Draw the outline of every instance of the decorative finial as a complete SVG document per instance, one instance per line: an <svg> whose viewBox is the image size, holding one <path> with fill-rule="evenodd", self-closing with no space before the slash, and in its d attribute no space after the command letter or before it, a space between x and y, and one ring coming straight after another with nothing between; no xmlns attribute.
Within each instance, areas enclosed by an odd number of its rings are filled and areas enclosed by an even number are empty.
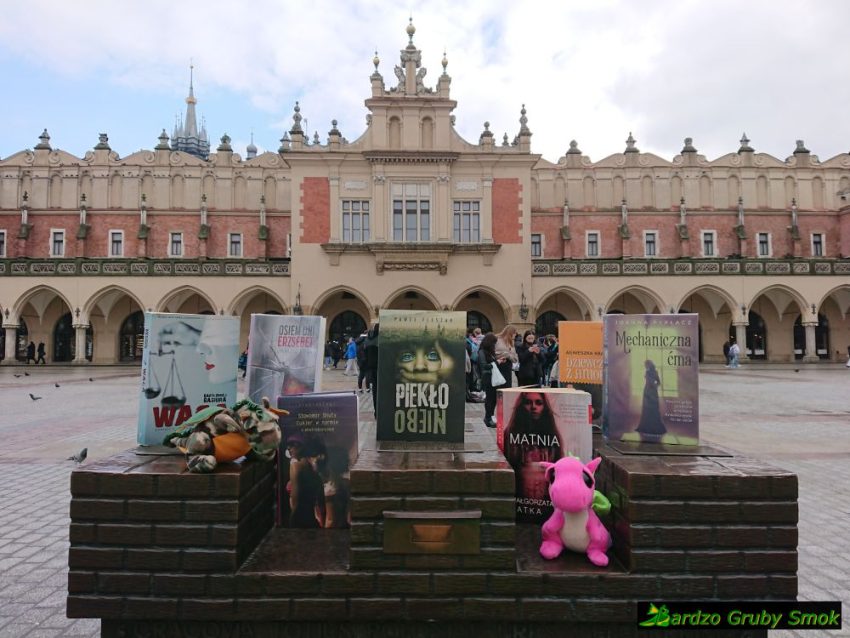
<svg viewBox="0 0 850 638"><path fill-rule="evenodd" d="M290 151L290 139L288 133L285 132L283 136L280 140L280 146L278 150L279 153L284 153Z"/></svg>
<svg viewBox="0 0 850 638"><path fill-rule="evenodd" d="M491 138L493 137L493 133L489 130L490 122L485 120L484 125L484 131L481 133L480 138L482 140L485 138Z"/></svg>
<svg viewBox="0 0 850 638"><path fill-rule="evenodd" d="M232 151L231 143L230 145L231 140L230 136L226 133L220 138L220 144L217 149L219 151Z"/></svg>
<svg viewBox="0 0 850 638"><path fill-rule="evenodd" d="M159 142L155 147L155 150L170 150L169 141L169 137L166 132L164 128L163 128L161 133L158 138Z"/></svg>
<svg viewBox="0 0 850 638"><path fill-rule="evenodd" d="M40 149L51 150L51 147L49 143L50 137L48 133L46 127L42 133L39 137L39 143L34 148L40 150Z"/></svg>
<svg viewBox="0 0 850 638"><path fill-rule="evenodd" d="M372 61L375 68L375 73L378 73L378 67L380 63L380 58L379 58L377 49L376 48L374 56Z"/></svg>
<svg viewBox="0 0 850 638"><path fill-rule="evenodd" d="M313 143L315 145L320 145L320 139L317 131L314 132Z"/></svg>
<svg viewBox="0 0 850 638"><path fill-rule="evenodd" d="M108 137L106 133L100 133L99 136L99 140L98 144L93 148L96 150L110 150L110 147L108 143Z"/></svg>
<svg viewBox="0 0 850 638"><path fill-rule="evenodd" d="M811 152L809 150L805 148L804 141L802 140L796 140L796 148L793 154L807 153Z"/></svg>
<svg viewBox="0 0 850 638"><path fill-rule="evenodd" d="M629 132L629 135L626 141L626 146L625 153L638 153L640 150L635 147L636 141L633 137L632 132Z"/></svg>
<svg viewBox="0 0 850 638"><path fill-rule="evenodd" d="M504 147L509 147L508 134L505 132L503 136L503 140L502 145Z"/></svg>
<svg viewBox="0 0 850 638"><path fill-rule="evenodd" d="M681 152L684 153L696 153L697 149L693 146L693 142L692 138L688 137L684 139L684 146Z"/></svg>
<svg viewBox="0 0 850 638"><path fill-rule="evenodd" d="M577 145L577 141L575 140L571 140L569 144L569 150L567 151L567 155L572 154L581 154L581 152Z"/></svg>
<svg viewBox="0 0 850 638"><path fill-rule="evenodd" d="M743 133L740 143L741 145L737 153L746 152L753 152L753 149L749 145L750 140L747 138L746 133Z"/></svg>
<svg viewBox="0 0 850 638"><path fill-rule="evenodd" d="M327 135L332 136L341 136L341 134L337 127L338 123L337 119L333 119L332 122L332 128Z"/></svg>
<svg viewBox="0 0 850 638"><path fill-rule="evenodd" d="M443 69L443 73L446 74L446 71L448 63L447 56L445 48L441 62Z"/></svg>
<svg viewBox="0 0 850 638"><path fill-rule="evenodd" d="M409 19L409 23L407 27L406 26L406 31L409 37L409 44L412 45L413 43L413 36L417 30L413 24L412 19L412 15Z"/></svg>
<svg viewBox="0 0 850 638"><path fill-rule="evenodd" d="M527 120L526 113L525 104L522 104L521 112L521 116L519 121L521 125L520 130L520 135L531 135L531 132L527 126L528 118Z"/></svg>
<svg viewBox="0 0 850 638"><path fill-rule="evenodd" d="M294 108L293 121L294 121L292 129L290 131L293 135L298 134L303 134L303 130L300 123L301 123L302 117L300 113L300 106L297 100Z"/></svg>

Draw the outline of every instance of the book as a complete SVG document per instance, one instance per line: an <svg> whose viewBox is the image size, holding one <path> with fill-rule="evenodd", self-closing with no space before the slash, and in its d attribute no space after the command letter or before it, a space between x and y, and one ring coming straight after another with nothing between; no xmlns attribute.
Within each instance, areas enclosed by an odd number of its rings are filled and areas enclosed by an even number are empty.
<svg viewBox="0 0 850 638"><path fill-rule="evenodd" d="M259 405L264 396L272 400L279 395L301 394L321 391L321 382L325 327L325 318L320 316L299 316L251 314L246 375L246 396Z"/></svg>
<svg viewBox="0 0 850 638"><path fill-rule="evenodd" d="M137 442L141 445L161 445L165 436L195 413L212 405L230 406L236 402L236 383L239 352L239 321L238 317L145 312L139 408L137 427Z"/></svg>
<svg viewBox="0 0 850 638"><path fill-rule="evenodd" d="M379 315L380 331L378 354L377 440L463 442L465 401L465 348L466 312L381 310Z"/></svg>
<svg viewBox="0 0 850 638"><path fill-rule="evenodd" d="M607 315L603 317L604 341L603 432L608 440L672 444L699 445L699 399L698 376L699 353L698 314L679 314Z"/></svg>
<svg viewBox="0 0 850 638"><path fill-rule="evenodd" d="M515 480L516 522L542 524L551 514L553 509L548 493L548 483L539 462L552 462L569 455L577 456L584 463L591 461L592 451L591 398L588 392L569 388L541 388L525 387L499 390L497 394L497 445L514 470Z"/></svg>
<svg viewBox="0 0 850 638"><path fill-rule="evenodd" d="M278 396L277 407L289 412L280 417L282 436L278 457L278 493L277 526L300 528L350 528L350 469L358 456L358 396L352 392L328 392L322 393Z"/></svg>
<svg viewBox="0 0 850 638"><path fill-rule="evenodd" d="M590 393L593 407L593 423L600 423L602 414L603 374L603 327L601 321L559 321L558 325L559 341L559 383Z"/></svg>

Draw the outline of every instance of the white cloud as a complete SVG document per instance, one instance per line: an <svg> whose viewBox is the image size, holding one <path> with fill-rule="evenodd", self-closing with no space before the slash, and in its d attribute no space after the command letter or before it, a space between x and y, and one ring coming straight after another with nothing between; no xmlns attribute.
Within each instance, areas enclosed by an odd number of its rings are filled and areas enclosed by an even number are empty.
<svg viewBox="0 0 850 638"><path fill-rule="evenodd" d="M794 148L794 139L805 139L808 148L825 159L850 148L850 121L843 107L850 102L850 85L840 70L850 57L850 41L845 32L850 20L850 3L837 0L803 3L781 0L731 1L621 1L516 3L500 0L488 3L435 0L414 5L415 39L428 69L426 84L433 85L440 74L443 49L447 51L459 132L475 142L486 119L499 140L505 130L511 140L517 131L520 105L526 103L534 151L555 162L574 138L593 160L624 150L627 133L633 131L640 149L673 158L687 135L709 159L736 150L741 133L746 130L756 149L785 158ZM293 102L299 100L310 131L325 139L333 118L350 141L362 134L374 49L379 49L381 71L390 85L399 50L406 45L407 13L384 3L315 1L306 4L260 0L251 3L81 0L73 3L34 0L4 4L4 19L0 24L0 50L70 78L97 77L112 85L185 93L188 60L194 59L197 92L203 108L219 88L237 93L248 104L269 114L266 122L220 122L221 130L255 126L255 143L277 149L277 138L290 127Z"/></svg>

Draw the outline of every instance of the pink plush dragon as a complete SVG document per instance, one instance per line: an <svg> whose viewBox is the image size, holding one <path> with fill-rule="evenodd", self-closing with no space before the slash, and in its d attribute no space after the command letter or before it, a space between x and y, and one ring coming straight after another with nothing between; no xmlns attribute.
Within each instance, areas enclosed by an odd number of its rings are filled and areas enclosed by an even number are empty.
<svg viewBox="0 0 850 638"><path fill-rule="evenodd" d="M564 548L579 552L586 552L588 559L597 566L607 566L609 559L605 553L611 544L611 536L593 510L594 496L594 474L603 457L598 457L585 465L576 457L564 457L554 463L548 462L539 463L545 470L549 485L549 495L554 507L554 512L542 527L542 542L539 553L546 559L553 559L559 556Z"/></svg>

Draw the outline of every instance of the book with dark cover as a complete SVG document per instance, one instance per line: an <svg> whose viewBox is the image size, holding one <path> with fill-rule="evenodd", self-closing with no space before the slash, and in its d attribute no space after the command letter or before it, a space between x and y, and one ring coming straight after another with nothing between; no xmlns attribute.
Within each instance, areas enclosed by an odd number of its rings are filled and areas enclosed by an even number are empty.
<svg viewBox="0 0 850 638"><path fill-rule="evenodd" d="M552 462L569 455L576 456L586 463L591 460L592 451L591 398L589 393L569 388L526 388L501 389L497 395L497 445L515 472L516 522L541 524L553 513L544 471L539 462Z"/></svg>
<svg viewBox="0 0 850 638"><path fill-rule="evenodd" d="M380 310L380 333L378 371L377 440L462 442L464 437L465 383L465 348L466 312Z"/></svg>
<svg viewBox="0 0 850 638"><path fill-rule="evenodd" d="M324 393L278 396L276 405L289 413L280 416L282 438L278 456L278 493L277 526L298 528L348 528L350 524L350 469L358 456L358 396L352 392L329 392Z"/></svg>
<svg viewBox="0 0 850 638"><path fill-rule="evenodd" d="M600 423L602 414L603 376L603 330L601 321L559 321L558 325L559 331L559 357L558 368L560 384L591 393L594 423Z"/></svg>
<svg viewBox="0 0 850 638"><path fill-rule="evenodd" d="M603 431L607 439L651 443L699 445L699 400L698 377L699 373L698 314L612 315L603 317L604 334Z"/></svg>
<svg viewBox="0 0 850 638"><path fill-rule="evenodd" d="M212 405L230 406L236 402L236 382L239 351L239 319L235 317L147 312L145 316L139 407L137 426L137 442L142 445L161 445L165 437L196 412Z"/></svg>
<svg viewBox="0 0 850 638"><path fill-rule="evenodd" d="M320 391L325 328L325 318L320 316L298 316L251 314L246 377L248 398L259 404L264 396L272 400L279 395L301 394Z"/></svg>

